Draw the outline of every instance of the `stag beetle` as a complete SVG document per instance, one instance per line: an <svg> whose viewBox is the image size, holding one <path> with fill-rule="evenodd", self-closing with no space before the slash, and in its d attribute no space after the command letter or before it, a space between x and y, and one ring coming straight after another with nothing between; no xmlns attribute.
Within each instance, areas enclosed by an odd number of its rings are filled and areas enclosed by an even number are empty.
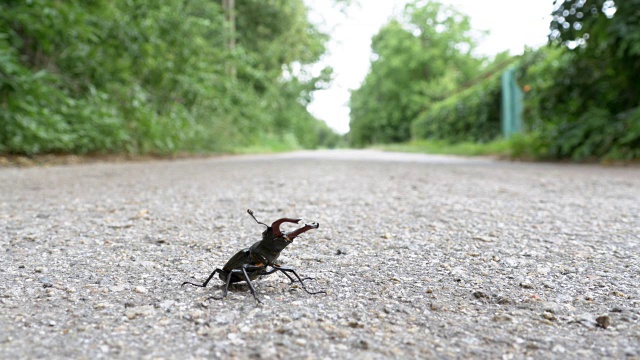
<svg viewBox="0 0 640 360"><path fill-rule="evenodd" d="M281 232L280 225L285 222L298 224L302 219L282 218L277 220L270 226L257 220L254 215L252 210L248 209L248 213L257 223L268 227L262 234L262 240L255 243L249 248L241 250L228 260L222 269L216 268L203 284L184 282L181 286L188 284L199 287L205 287L217 272L220 280L225 282L222 298L214 298L219 300L225 298L231 283L246 281L255 299L260 303L251 280L255 280L263 276L279 271L288 277L293 284L296 280L289 273L293 274L307 293L312 294L326 293L325 291L309 292L302 281L312 278L301 278L293 268L283 266L276 262L282 250L287 246L292 243L295 237L309 230L318 228L320 224L313 222L291 232Z"/></svg>

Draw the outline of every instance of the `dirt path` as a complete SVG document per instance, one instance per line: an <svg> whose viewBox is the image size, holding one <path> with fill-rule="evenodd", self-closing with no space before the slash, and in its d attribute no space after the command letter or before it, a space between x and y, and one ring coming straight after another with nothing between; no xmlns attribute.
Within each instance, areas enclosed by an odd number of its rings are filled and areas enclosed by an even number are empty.
<svg viewBox="0 0 640 360"><path fill-rule="evenodd" d="M640 357L640 168L516 163L479 159L358 151L324 151L274 155L131 163L108 163L28 168L0 168L0 358L263 358L559 358ZM280 217L302 217L321 226L299 238L282 253L281 260L304 275L316 277L307 287L327 290L327 295L309 295L277 273L255 282L262 304L258 306L245 285L234 287L225 301L204 300L222 292L217 278L206 288L179 288L182 281L201 281L237 251L260 239L261 228L245 212L250 207L261 221L270 222Z"/></svg>

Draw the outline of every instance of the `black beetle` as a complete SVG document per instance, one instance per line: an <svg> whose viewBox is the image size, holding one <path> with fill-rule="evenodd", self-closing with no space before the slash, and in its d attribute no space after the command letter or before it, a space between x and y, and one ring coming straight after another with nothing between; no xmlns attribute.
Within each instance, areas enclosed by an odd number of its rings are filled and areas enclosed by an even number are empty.
<svg viewBox="0 0 640 360"><path fill-rule="evenodd" d="M293 268L283 266L276 262L282 250L287 246L292 243L295 237L309 230L319 228L319 223L306 224L297 230L289 232L281 232L280 225L285 222L298 224L302 219L282 218L275 221L269 226L257 220L253 214L253 210L246 210L257 223L268 227L262 234L262 240L255 243L249 248L243 249L230 258L222 269L216 268L203 284L184 282L181 286L188 284L200 287L205 287L217 272L220 279L225 282L222 299L227 296L229 285L237 282L246 281L255 299L260 303L255 290L251 281L263 276L279 271L286 275L293 284L296 280L288 273L293 274L307 293L312 294L326 293L325 291L311 292L305 287L303 281L311 278L301 278Z"/></svg>

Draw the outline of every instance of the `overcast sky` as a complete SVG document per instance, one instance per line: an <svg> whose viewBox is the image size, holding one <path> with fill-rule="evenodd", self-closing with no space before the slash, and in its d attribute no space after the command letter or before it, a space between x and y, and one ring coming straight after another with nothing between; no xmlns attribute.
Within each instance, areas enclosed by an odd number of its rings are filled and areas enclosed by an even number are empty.
<svg viewBox="0 0 640 360"><path fill-rule="evenodd" d="M304 0L310 8L310 19L331 35L331 40L328 45L328 53L322 61L334 68L334 81L329 89L315 92L313 102L309 107L310 112L341 133L348 132L349 116L349 109L347 105L349 98L349 89L357 89L369 70L371 38L389 19L402 10L408 0L359 0L360 5L353 6L344 14L336 9L333 0ZM489 30L490 32L479 44L478 50L481 54L494 55L507 49L513 54L521 54L525 45L537 47L545 43L554 0L441 0L441 2L455 6L458 10L470 16L473 29L478 30Z"/></svg>

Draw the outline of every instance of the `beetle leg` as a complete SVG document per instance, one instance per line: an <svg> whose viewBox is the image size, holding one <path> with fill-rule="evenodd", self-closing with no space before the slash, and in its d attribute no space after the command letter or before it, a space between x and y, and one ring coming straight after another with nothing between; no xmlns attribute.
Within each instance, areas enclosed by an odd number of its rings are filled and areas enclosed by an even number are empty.
<svg viewBox="0 0 640 360"><path fill-rule="evenodd" d="M225 286L223 290L223 298L226 298L228 293L228 289L230 285L232 276L231 277L231 273L229 273L228 275L227 273L227 278Z"/></svg>
<svg viewBox="0 0 640 360"><path fill-rule="evenodd" d="M256 291L246 271L247 267L248 268L254 267L250 265L247 266L245 263L240 269L245 278L246 281L249 286L251 292L258 303L262 303L261 302L257 296ZM262 267L257 267L260 268Z"/></svg>
<svg viewBox="0 0 640 360"><path fill-rule="evenodd" d="M273 273L277 271L279 271L279 267L275 267L274 265L274 268L270 270L263 273L263 275L268 275ZM289 278L291 284L295 283L296 280L291 277L287 272L281 271L281 272ZM305 280L309 278L306 278L302 280Z"/></svg>
<svg viewBox="0 0 640 360"><path fill-rule="evenodd" d="M262 276L269 275L277 271L275 268L273 268L270 270L266 270L266 267L265 270L264 270L258 274Z"/></svg>
<svg viewBox="0 0 640 360"><path fill-rule="evenodd" d="M293 268L287 267L276 267L273 269L276 269L280 271L286 275L291 279L291 277L286 273L292 273L300 282L302 287L307 293L312 294L318 294L322 293L326 294L326 291L310 292L305 286L302 279Z"/></svg>
<svg viewBox="0 0 640 360"><path fill-rule="evenodd" d="M279 268L282 268L289 269L293 270L294 269L286 266L282 266L279 264L273 264L273 269L265 274L270 274L274 272L279 270ZM294 279L285 271L280 271L289 278L292 284L295 283L295 279ZM305 277L301 279L301 283L306 280L315 280L314 278L310 277Z"/></svg>
<svg viewBox="0 0 640 360"><path fill-rule="evenodd" d="M211 299L217 300L221 300L227 297L228 291L228 289L230 285L232 276L232 272L228 272L226 281L225 286L223 289L223 293L222 297L218 297L212 296L206 299L205 301L207 301Z"/></svg>
<svg viewBox="0 0 640 360"><path fill-rule="evenodd" d="M271 269L269 270L262 270L264 271L259 274L263 276L272 274L278 270L279 265L277 265L273 264ZM291 281L291 283L294 283L295 281L292 277L285 273L284 273Z"/></svg>
<svg viewBox="0 0 640 360"><path fill-rule="evenodd" d="M295 279L292 278L287 272L283 271L281 271L281 273L288 277L290 281L291 284L295 283Z"/></svg>
<svg viewBox="0 0 640 360"><path fill-rule="evenodd" d="M181 287L187 284L188 284L199 287L206 287L206 286L216 273L220 273L224 275L226 274L230 280L230 278L229 273L225 271L218 268L216 268L207 279L204 283L200 284L198 284L190 282L183 282L181 286Z"/></svg>
<svg viewBox="0 0 640 360"><path fill-rule="evenodd" d="M278 269L279 265L276 265L274 264L271 270L265 270L259 275L269 275L277 271L279 271ZM285 272L281 272L288 277L291 283L295 283L296 280L294 279L289 275ZM311 278L304 278L301 280L306 280Z"/></svg>

